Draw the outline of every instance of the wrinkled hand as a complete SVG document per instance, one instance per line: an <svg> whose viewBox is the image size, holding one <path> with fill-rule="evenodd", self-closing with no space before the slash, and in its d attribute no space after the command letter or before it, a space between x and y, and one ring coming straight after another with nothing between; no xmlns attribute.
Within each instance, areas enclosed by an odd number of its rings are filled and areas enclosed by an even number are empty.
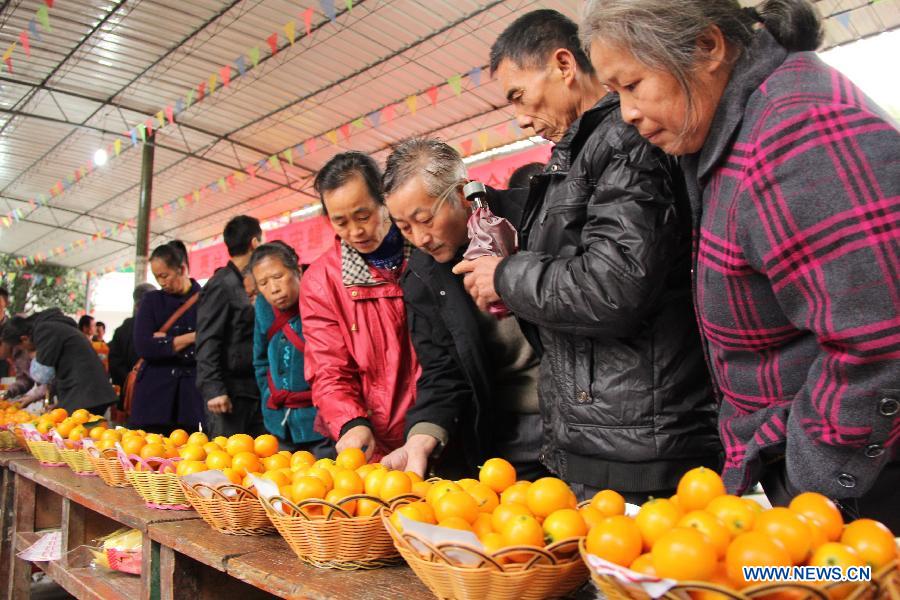
<svg viewBox="0 0 900 600"><path fill-rule="evenodd" d="M383 458L381 462L387 469L392 470L413 471L424 478L427 468L428 460L438 444L438 440L430 435L418 434L410 437L404 446L398 448Z"/></svg>
<svg viewBox="0 0 900 600"><path fill-rule="evenodd" d="M230 399L227 395L221 395L211 399L207 402L207 406L210 413L216 414L231 413L233 408Z"/></svg>
<svg viewBox="0 0 900 600"><path fill-rule="evenodd" d="M494 276L498 265L504 259L501 257L488 256L469 261L463 260L452 269L454 274L465 274L464 281L464 286L481 311L487 311L490 305L501 300L494 287Z"/></svg>
<svg viewBox="0 0 900 600"><path fill-rule="evenodd" d="M375 448L375 438L371 428L365 425L358 425L348 430L336 443L336 449L338 453L347 448L357 448L364 449L365 455L367 460L371 458Z"/></svg>
<svg viewBox="0 0 900 600"><path fill-rule="evenodd" d="M174 352L180 352L195 343L196 332L192 332L173 337L172 341Z"/></svg>

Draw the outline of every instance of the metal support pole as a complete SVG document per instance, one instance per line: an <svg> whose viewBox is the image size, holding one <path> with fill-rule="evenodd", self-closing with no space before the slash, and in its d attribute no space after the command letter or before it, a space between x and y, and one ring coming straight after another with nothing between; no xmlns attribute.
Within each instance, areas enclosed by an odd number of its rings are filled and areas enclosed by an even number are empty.
<svg viewBox="0 0 900 600"><path fill-rule="evenodd" d="M143 144L142 153L142 159L141 180L137 226L136 254L135 261L135 286L146 282L149 251L150 225L150 218L152 203L152 186L155 144L152 137Z"/></svg>
<svg viewBox="0 0 900 600"><path fill-rule="evenodd" d="M85 314L91 314L91 273L87 271L86 275L85 290L85 304L84 306Z"/></svg>

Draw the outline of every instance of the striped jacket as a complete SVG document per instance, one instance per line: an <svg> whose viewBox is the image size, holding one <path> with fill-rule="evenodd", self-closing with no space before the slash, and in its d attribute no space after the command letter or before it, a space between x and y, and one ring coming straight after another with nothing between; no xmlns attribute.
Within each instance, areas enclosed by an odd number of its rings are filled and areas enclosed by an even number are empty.
<svg viewBox="0 0 900 600"><path fill-rule="evenodd" d="M693 203L695 303L707 357L721 404L719 427L726 453L724 478L730 491L739 493L757 481L762 464L784 457L792 488L818 491L837 499L864 495L886 463L898 459L900 420L900 135L892 121L843 75L823 63L814 53L789 53L765 30L758 32L751 48L736 64L702 151L683 160Z"/></svg>

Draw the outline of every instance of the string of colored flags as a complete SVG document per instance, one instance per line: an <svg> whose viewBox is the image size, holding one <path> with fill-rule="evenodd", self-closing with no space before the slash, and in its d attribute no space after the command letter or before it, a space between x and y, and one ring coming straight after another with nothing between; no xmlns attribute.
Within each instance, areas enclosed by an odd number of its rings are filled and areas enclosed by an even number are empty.
<svg viewBox="0 0 900 600"><path fill-rule="evenodd" d="M3 53L2 58L7 70L10 74L14 74L13 59L13 55L17 48L21 46L22 51L26 57L31 57L31 43L32 39L40 42L43 38L38 27L38 23L45 33L52 33L52 29L49 17L49 10L53 8L54 0L44 0L44 5L38 7L34 15L29 21L28 26L19 33L17 37L8 47Z"/></svg>
<svg viewBox="0 0 900 600"><path fill-rule="evenodd" d="M151 213L151 220L164 217L207 198L214 194L229 191L271 169L278 168L282 160L293 163L286 158L285 153L303 146L305 142L288 150L261 160L244 170L237 170L153 209ZM41 252L17 258L16 263L24 267L68 255L78 250L86 249L103 240L127 230L136 229L136 219L132 218L117 225L107 228L63 246L58 246L46 252ZM454 145L461 154L468 155L475 151L485 151L493 144L497 145L520 139L524 133L515 122L502 124L482 131L471 138L462 140L458 145Z"/></svg>
<svg viewBox="0 0 900 600"><path fill-rule="evenodd" d="M212 96L216 92L228 88L234 80L242 76L263 62L260 49L261 44L250 48L235 59L233 64L225 65L152 116L123 133L123 138L115 140L105 147L106 160L117 158L125 150L147 140L156 131L174 123L178 115ZM289 21L265 39L271 57L288 47L293 46L300 37L311 37L323 24L313 22L315 11L311 6L299 12L306 35L298 34L296 19ZM31 211L46 205L92 173L99 166L92 156L71 173L60 178L48 191L28 200L28 206ZM352 10L354 0L345 0L346 10L338 12L334 0L319 0L321 12L331 24L336 24L338 16ZM12 43L3 57L8 69L12 72L11 54L20 43L29 55L31 50L28 32L23 31L18 41ZM0 217L0 225L7 228L18 222L26 215L25 207L15 209ZM54 0L45 0L46 5L39 8L35 16L47 33L51 31L47 9L53 6ZM41 40L33 18L29 26L30 38ZM283 36L284 44L280 43Z"/></svg>

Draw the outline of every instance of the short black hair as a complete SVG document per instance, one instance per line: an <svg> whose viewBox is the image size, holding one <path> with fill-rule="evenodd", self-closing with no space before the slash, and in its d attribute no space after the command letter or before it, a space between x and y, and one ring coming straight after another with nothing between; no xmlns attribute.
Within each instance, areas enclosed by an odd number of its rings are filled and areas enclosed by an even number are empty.
<svg viewBox="0 0 900 600"><path fill-rule="evenodd" d="M14 316L4 325L0 334L0 339L5 343L15 346L19 344L22 336L31 336L33 329L33 317Z"/></svg>
<svg viewBox="0 0 900 600"><path fill-rule="evenodd" d="M533 176L539 174L543 171L545 164L538 162L531 162L523 165L514 170L508 180L507 187L511 189L516 188L526 188L530 187L530 181Z"/></svg>
<svg viewBox="0 0 900 600"><path fill-rule="evenodd" d="M253 251L247 268L252 274L252 271L258 263L267 258L274 258L282 262L285 268L294 272L298 275L303 275L299 263L299 258L295 250L289 245L280 239L260 245Z"/></svg>
<svg viewBox="0 0 900 600"><path fill-rule="evenodd" d="M78 326L79 330L83 330L85 327L89 327L93 322L96 319L92 316L86 314L81 316L78 322Z"/></svg>
<svg viewBox="0 0 900 600"><path fill-rule="evenodd" d="M189 266L186 246L181 240L173 240L165 244L156 247L153 251L149 260L160 259L170 268L175 269L182 267Z"/></svg>
<svg viewBox="0 0 900 600"><path fill-rule="evenodd" d="M97 321L95 325L95 326L99 328L100 327L106 328L106 324L104 322L98 321Z"/></svg>
<svg viewBox="0 0 900 600"><path fill-rule="evenodd" d="M503 31L491 47L490 56L490 73L494 74L503 60L510 59L517 67L541 67L545 65L551 52L563 47L572 53L579 67L588 73L593 73L594 69L580 42L577 24L560 12L550 9L542 9L527 13L518 18Z"/></svg>
<svg viewBox="0 0 900 600"><path fill-rule="evenodd" d="M0 286L0 297L1 297L5 298L8 302L9 298L9 292L7 288L5 287Z"/></svg>
<svg viewBox="0 0 900 600"><path fill-rule="evenodd" d="M318 171L314 183L314 187L322 202L323 211L327 216L328 212L324 200L324 194L342 187L354 176L362 177L371 196L379 204L384 205L384 196L382 188L382 173L375 160L366 154L356 151L351 151L337 154Z"/></svg>
<svg viewBox="0 0 900 600"><path fill-rule="evenodd" d="M224 229L223 236L229 255L233 257L243 255L250 251L252 240L256 239L261 241L262 235L262 231L259 220L253 217L244 215L240 215L229 220Z"/></svg>

